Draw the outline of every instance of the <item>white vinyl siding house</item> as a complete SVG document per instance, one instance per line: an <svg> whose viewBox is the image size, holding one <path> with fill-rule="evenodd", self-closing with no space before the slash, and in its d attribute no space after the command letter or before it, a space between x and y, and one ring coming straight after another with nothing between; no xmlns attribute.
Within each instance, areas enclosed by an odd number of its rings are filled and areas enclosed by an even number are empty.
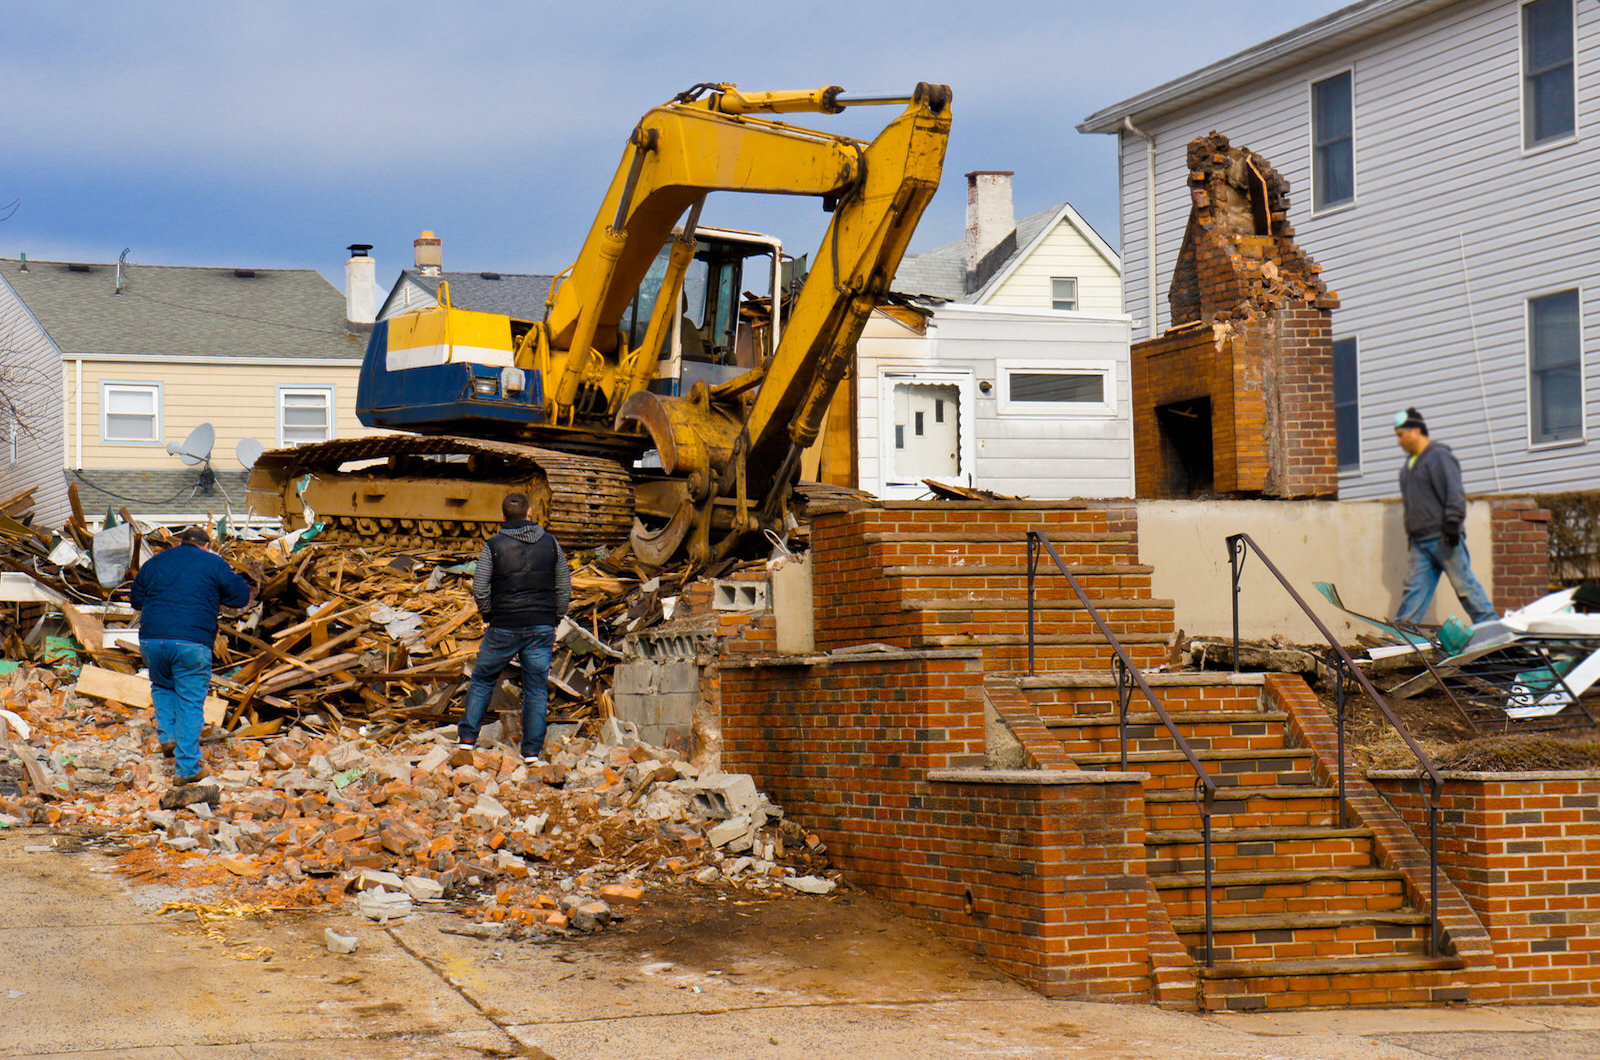
<svg viewBox="0 0 1600 1060"><path fill-rule="evenodd" d="M25 489L34 489L33 513L35 526L56 527L70 514L66 484L61 474L63 418L60 353L10 287L0 281L0 386L4 387L7 400L0 408L0 440L5 446L0 458L0 502ZM9 412L13 405L18 412L15 418Z"/></svg>
<svg viewBox="0 0 1600 1060"><path fill-rule="evenodd" d="M1395 410L1411 404L1423 410L1433 434L1456 450L1470 493L1583 489L1600 482L1600 452L1584 433L1600 391L1596 358L1587 353L1600 333L1600 131L1593 127L1600 87L1600 5L1587 0L1367 0L1097 113L1078 128L1119 135L1124 299L1138 339L1161 334L1171 321L1165 299L1189 213L1185 146L1214 129L1268 159L1291 183L1290 224L1342 303L1332 316L1335 341L1357 337L1354 385L1340 390L1355 406L1354 463L1341 465L1340 496L1355 499L1395 496L1398 459L1390 421ZM1352 200L1329 209L1315 207L1317 152L1339 138L1318 136L1314 87L1349 77ZM1536 300L1577 291L1577 311L1534 356ZM1562 133L1563 69L1570 75L1572 131ZM1564 17L1572 28L1572 62L1563 65L1558 35ZM1154 211L1149 210L1147 136L1154 140ZM1542 108L1536 144L1528 132L1535 99ZM1558 378L1567 407L1549 405Z"/></svg>
<svg viewBox="0 0 1600 1060"><path fill-rule="evenodd" d="M1125 316L1079 314L1070 324L1048 309L998 309L986 306L950 305L940 307L921 333L883 313L873 313L857 351L859 487L882 497L925 496L924 478L1030 498L1115 497L1133 494L1132 429L1128 367L1129 322Z"/></svg>

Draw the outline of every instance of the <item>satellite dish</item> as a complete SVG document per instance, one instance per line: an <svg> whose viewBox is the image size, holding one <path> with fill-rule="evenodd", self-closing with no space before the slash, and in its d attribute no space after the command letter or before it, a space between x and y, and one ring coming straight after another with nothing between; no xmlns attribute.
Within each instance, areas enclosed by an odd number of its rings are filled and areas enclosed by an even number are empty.
<svg viewBox="0 0 1600 1060"><path fill-rule="evenodd" d="M236 446L236 456L240 464L247 469L253 467L254 462L264 453L264 445L254 438L244 438Z"/></svg>
<svg viewBox="0 0 1600 1060"><path fill-rule="evenodd" d="M169 442L166 449L170 454L177 455L183 463L191 466L208 462L211 451L215 441L215 431L213 426L208 422L200 425L193 430L181 445Z"/></svg>

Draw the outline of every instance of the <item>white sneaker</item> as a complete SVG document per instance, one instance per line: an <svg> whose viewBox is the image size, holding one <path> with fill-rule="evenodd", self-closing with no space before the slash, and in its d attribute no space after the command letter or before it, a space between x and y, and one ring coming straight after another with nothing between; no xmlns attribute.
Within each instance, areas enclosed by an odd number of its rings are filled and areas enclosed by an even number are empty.
<svg viewBox="0 0 1600 1060"><path fill-rule="evenodd" d="M541 757L537 756L523 756L523 765L531 767L542 767L550 764Z"/></svg>
<svg viewBox="0 0 1600 1060"><path fill-rule="evenodd" d="M471 751L475 750L475 744L466 742L458 743L458 749Z"/></svg>

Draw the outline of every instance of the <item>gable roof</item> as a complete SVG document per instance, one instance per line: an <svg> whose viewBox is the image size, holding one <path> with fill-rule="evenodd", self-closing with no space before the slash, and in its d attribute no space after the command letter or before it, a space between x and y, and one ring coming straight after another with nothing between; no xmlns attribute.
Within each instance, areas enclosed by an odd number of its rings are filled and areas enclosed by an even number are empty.
<svg viewBox="0 0 1600 1060"><path fill-rule="evenodd" d="M378 314L381 320L402 285L409 284L427 291L436 301L441 280L449 282L451 302L457 308L506 315L517 319L537 321L544 319L545 303L555 278L551 275L484 272L461 272L447 271L436 275L424 274L414 269L408 269L401 272Z"/></svg>
<svg viewBox="0 0 1600 1060"><path fill-rule="evenodd" d="M1122 128L1123 118L1148 120L1177 109L1193 101L1267 77L1447 6L1453 0L1361 0L1219 61L1091 114L1075 127L1082 133L1116 133Z"/></svg>
<svg viewBox="0 0 1600 1060"><path fill-rule="evenodd" d="M1120 272L1120 258L1069 203L1064 202L1026 216L1015 224L1016 248L977 291L966 292L965 240L959 240L939 246L923 253L904 257L890 285L892 292L933 297L947 301L980 304L1063 222L1070 224L1110 264Z"/></svg>
<svg viewBox="0 0 1600 1060"><path fill-rule="evenodd" d="M366 337L352 334L346 325L344 296L315 270L153 266L128 263L122 267L122 288L117 292L117 264L79 264L29 260L23 272L21 260L0 258L0 281L9 286L64 354L162 355L212 357L361 358Z"/></svg>

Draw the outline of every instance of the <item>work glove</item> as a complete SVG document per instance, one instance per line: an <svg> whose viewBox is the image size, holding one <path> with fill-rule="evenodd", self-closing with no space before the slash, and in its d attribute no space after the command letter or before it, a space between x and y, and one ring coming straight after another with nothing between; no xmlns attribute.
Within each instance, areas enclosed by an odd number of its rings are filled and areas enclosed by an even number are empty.
<svg viewBox="0 0 1600 1060"><path fill-rule="evenodd" d="M1442 538L1447 547L1454 549L1459 545L1461 538L1461 527L1459 522L1452 520L1444 523L1442 529Z"/></svg>

